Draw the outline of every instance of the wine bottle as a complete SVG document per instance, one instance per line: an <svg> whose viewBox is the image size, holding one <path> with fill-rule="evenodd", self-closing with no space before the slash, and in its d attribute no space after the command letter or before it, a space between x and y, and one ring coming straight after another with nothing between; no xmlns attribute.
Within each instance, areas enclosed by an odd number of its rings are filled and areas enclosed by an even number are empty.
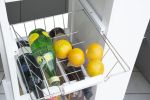
<svg viewBox="0 0 150 100"><path fill-rule="evenodd" d="M42 82L43 78L40 70L38 67L39 67L34 57L32 56L30 47L29 46L28 42L24 40L21 40L17 42L18 49L19 53L19 58L18 56L17 62L19 67L19 71L20 70L23 81L25 84L25 85L27 92L28 93L32 91L33 91L37 99L38 97L38 99L44 96L41 90L39 89L40 88L42 89ZM37 87L34 86L37 85L39 88L37 88ZM29 71L31 70L32 72ZM36 77L35 75L36 73Z"/></svg>
<svg viewBox="0 0 150 100"><path fill-rule="evenodd" d="M62 62L61 63L64 68L66 73L70 73L76 71L76 73L69 74L67 75L70 81L75 80L79 80L77 81L84 79L85 78L84 75L82 71L80 71L81 69L81 67L75 67L69 64L68 60L66 59ZM49 32L50 37L52 37L54 42L55 41L56 41L60 39L64 39L69 40L66 35L65 37L64 34L65 36L65 31L61 28L58 27L53 29ZM87 99L91 98L93 94L91 88L91 87L87 88L82 90L82 91L84 95L86 98ZM55 38L58 37L60 38Z"/></svg>
<svg viewBox="0 0 150 100"><path fill-rule="evenodd" d="M38 28L40 29L36 29L30 32L28 39L32 52L33 55L36 59L38 63L42 69L50 86L56 86L60 85L60 80L58 76L56 74L56 60L55 53L53 48L53 44L51 39L47 32L45 30Z"/></svg>

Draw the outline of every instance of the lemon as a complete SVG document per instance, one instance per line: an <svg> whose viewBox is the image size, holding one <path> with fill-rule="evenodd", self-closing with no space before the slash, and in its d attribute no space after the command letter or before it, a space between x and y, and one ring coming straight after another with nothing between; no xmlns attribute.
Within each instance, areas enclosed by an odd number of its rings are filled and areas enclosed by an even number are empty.
<svg viewBox="0 0 150 100"><path fill-rule="evenodd" d="M87 69L86 69L89 76L91 76L91 77L99 75L104 73L104 64L99 60L93 60L89 61L87 65Z"/></svg>
<svg viewBox="0 0 150 100"><path fill-rule="evenodd" d="M72 46L70 42L64 39L60 40L58 40L54 42L54 48L56 55L56 57L60 59L64 59L67 58L68 54L72 49Z"/></svg>
<svg viewBox="0 0 150 100"><path fill-rule="evenodd" d="M85 60L84 56L84 52L79 48L75 48L73 49L69 52L68 58L69 62L69 63L75 67L80 67L83 63L84 65Z"/></svg>
<svg viewBox="0 0 150 100"><path fill-rule="evenodd" d="M88 59L89 60L94 60L95 59L102 60L103 54L103 50L102 46L98 43L93 43L89 45L88 46L86 50L86 56Z"/></svg>

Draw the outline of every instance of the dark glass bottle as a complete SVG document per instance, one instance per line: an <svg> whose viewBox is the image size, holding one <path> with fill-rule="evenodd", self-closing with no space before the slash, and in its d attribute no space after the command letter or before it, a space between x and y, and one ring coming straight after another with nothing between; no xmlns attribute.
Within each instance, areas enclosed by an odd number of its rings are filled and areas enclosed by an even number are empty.
<svg viewBox="0 0 150 100"><path fill-rule="evenodd" d="M42 74L39 68L38 67L39 67L34 57L32 56L31 51L31 50L27 41L22 40L18 42L17 41L17 45L19 50L18 49L19 53L19 56L17 60L18 66L19 66L19 70L20 70L23 81L25 84L26 89L28 93L33 91L36 97L36 98L40 98L44 96L42 91L39 89L40 87L42 89L42 81L43 79ZM36 74L34 74L31 72L30 71L31 70L32 71ZM37 88L37 87L34 86L37 85L39 88ZM29 67L31 69L29 70ZM36 65L37 67L35 67Z"/></svg>
<svg viewBox="0 0 150 100"><path fill-rule="evenodd" d="M68 64L68 60L65 60L62 62L61 63L64 68L66 73L70 73L76 71L78 72L76 73L75 73L67 75L70 81L75 80L79 80L77 81L81 80L85 78L83 72L78 70L81 70L81 67L75 67L71 66ZM49 33L50 37L52 37L54 42L55 41L56 41L60 39L64 39L69 40L67 36L64 36L65 35L65 31L61 28L57 27L59 28L56 28L52 29ZM87 88L82 90L84 95L86 98L88 100L92 97L93 93L92 92L91 87ZM57 36L60 36L63 35L62 37L57 38Z"/></svg>

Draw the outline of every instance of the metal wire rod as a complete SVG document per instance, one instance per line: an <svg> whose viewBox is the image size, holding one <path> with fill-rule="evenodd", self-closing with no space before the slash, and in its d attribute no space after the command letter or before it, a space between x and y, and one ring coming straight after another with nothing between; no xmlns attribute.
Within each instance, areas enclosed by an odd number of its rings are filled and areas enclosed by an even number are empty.
<svg viewBox="0 0 150 100"><path fill-rule="evenodd" d="M108 49L103 56L102 59L106 56L110 49Z"/></svg>
<svg viewBox="0 0 150 100"><path fill-rule="evenodd" d="M85 41L83 41L76 43L72 44L72 46L75 46L76 45L85 43Z"/></svg>
<svg viewBox="0 0 150 100"><path fill-rule="evenodd" d="M34 80L33 76L31 72L31 70L29 66L29 64L25 58L24 52L22 48L21 49L23 53L23 56L26 64L29 70L29 72L31 76L35 89L37 93L38 98L40 98L39 94L35 85L36 84ZM20 45L20 42L19 43Z"/></svg>
<svg viewBox="0 0 150 100"><path fill-rule="evenodd" d="M57 58L56 57L56 62L61 73L64 78L65 81L68 82L69 82L68 76L66 74L62 66L59 62Z"/></svg>
<svg viewBox="0 0 150 100"><path fill-rule="evenodd" d="M121 58L121 59L128 68L130 70L130 68L127 63L124 61L124 59L120 56L120 54L117 52L117 50L114 48L114 46L110 43L110 41L107 39L107 37L106 38L102 31L100 31L100 29L97 27L97 25L96 25L96 29L99 32L99 35L101 36L104 42L107 44L107 46L108 46L115 57L118 61L119 62L123 70L126 72L126 70L118 58L117 55ZM84 12L88 16L89 19L95 25L95 23L92 18L90 17L89 13L85 9L83 10ZM113 49L115 50L115 52L113 51ZM115 54L116 51L117 55ZM107 41L109 41L107 42ZM112 45L110 46L110 45ZM111 48L111 47L113 47ZM103 35L102 35L103 34ZM106 41L107 40L107 41ZM113 49L112 48L113 48Z"/></svg>
<svg viewBox="0 0 150 100"><path fill-rule="evenodd" d="M81 64L81 69L85 77L89 77L86 71L84 66L82 65Z"/></svg>
<svg viewBox="0 0 150 100"><path fill-rule="evenodd" d="M117 65L118 61L116 61L116 62L110 70L106 76L107 78L111 72L115 67Z"/></svg>
<svg viewBox="0 0 150 100"><path fill-rule="evenodd" d="M45 93L44 93L42 89L37 85L35 85L38 89L46 95L49 96Z"/></svg>
<svg viewBox="0 0 150 100"><path fill-rule="evenodd" d="M18 61L18 63L21 69L21 73L22 73L24 80L25 78L25 83L27 86L27 88L29 92L29 94L32 100L34 100L32 98L30 89L27 81L22 68L21 65L20 61L21 60L17 59ZM18 56L17 54L17 58L19 58Z"/></svg>
<svg viewBox="0 0 150 100"><path fill-rule="evenodd" d="M81 71L83 70L77 70L79 71L75 71L65 74L60 75L62 76L57 76L59 77L63 77L64 75L68 75L76 73Z"/></svg>
<svg viewBox="0 0 150 100"><path fill-rule="evenodd" d="M36 90L38 97L38 99L39 97L40 99L39 94L35 85L35 82L31 72L31 70L27 61L25 57L23 49L21 47L23 54L23 56L27 65L28 68L31 75L32 80L34 84L34 86ZM17 39L18 39L19 42L19 40L17 34L15 34ZM20 41L19 44L20 45L21 45ZM15 33L17 33L16 31ZM48 88L48 87L47 86L47 88ZM50 93L49 92L49 94L50 94ZM32 97L31 98L32 100Z"/></svg>
<svg viewBox="0 0 150 100"><path fill-rule="evenodd" d="M15 37L17 33L18 36L16 38L19 36L26 45L26 42L25 41L15 29L13 25L12 24L12 28L15 34ZM17 40L19 41L19 37Z"/></svg>
<svg viewBox="0 0 150 100"><path fill-rule="evenodd" d="M34 22L35 30L37 28L36 25L35 19Z"/></svg>
<svg viewBox="0 0 150 100"><path fill-rule="evenodd" d="M2 80L3 80L5 76L5 73L3 73L2 79L1 78L0 85L2 84Z"/></svg>
<svg viewBox="0 0 150 100"><path fill-rule="evenodd" d="M107 77L106 76L104 80L106 81L111 77L117 76L121 74L128 73L123 71L121 72L110 75Z"/></svg>
<svg viewBox="0 0 150 100"><path fill-rule="evenodd" d="M130 71L130 68L128 64L126 62L121 56L115 48L111 43L109 39L107 38L105 34L104 35L105 39L110 43L112 47L118 55L128 68Z"/></svg>
<svg viewBox="0 0 150 100"><path fill-rule="evenodd" d="M53 19L54 29L56 27L55 24L55 19L53 15ZM56 37L56 34L55 35Z"/></svg>
<svg viewBox="0 0 150 100"><path fill-rule="evenodd" d="M57 61L61 63L62 62L68 61L68 59L64 59L66 60L59 60Z"/></svg>
<svg viewBox="0 0 150 100"><path fill-rule="evenodd" d="M45 31L46 29L46 24L45 17L44 19L43 17L44 23Z"/></svg>
<svg viewBox="0 0 150 100"><path fill-rule="evenodd" d="M65 25L64 16L62 13L61 16L62 14L63 24L64 29L65 29Z"/></svg>
<svg viewBox="0 0 150 100"><path fill-rule="evenodd" d="M48 88L49 86L46 78L44 73L42 69L44 66L45 65L40 65L40 67L39 67L41 72L44 79L44 82L50 96L50 92Z"/></svg>
<svg viewBox="0 0 150 100"><path fill-rule="evenodd" d="M27 30L24 22L24 27L26 35L27 38Z"/></svg>
<svg viewBox="0 0 150 100"><path fill-rule="evenodd" d="M109 44L106 42L104 43L106 43L113 54L118 61L124 71L126 72L126 70L122 64L119 59L115 53L112 49L110 45L109 47ZM104 41L107 41L105 40L104 38Z"/></svg>
<svg viewBox="0 0 150 100"><path fill-rule="evenodd" d="M75 72L76 71L74 67L73 68L73 69L76 75L77 77L76 81L77 80L80 81L82 79L80 79L78 74L76 73L78 72ZM82 70L81 69L81 71L82 71Z"/></svg>
<svg viewBox="0 0 150 100"><path fill-rule="evenodd" d="M37 77L37 73L36 75L31 69L31 71L39 80L40 78L41 83L43 81L38 75Z"/></svg>
<svg viewBox="0 0 150 100"><path fill-rule="evenodd" d="M51 99L52 97L56 97L54 95L58 94L56 93L52 93L49 95L47 95L39 99L35 99L37 100L41 100L46 98ZM49 97L51 98L48 98Z"/></svg>
<svg viewBox="0 0 150 100"><path fill-rule="evenodd" d="M66 34L62 35L53 37L52 39L58 38L66 36L69 36L77 33L79 32L72 32L74 33Z"/></svg>
<svg viewBox="0 0 150 100"><path fill-rule="evenodd" d="M40 68L36 66L25 54L25 58L35 67L38 68Z"/></svg>

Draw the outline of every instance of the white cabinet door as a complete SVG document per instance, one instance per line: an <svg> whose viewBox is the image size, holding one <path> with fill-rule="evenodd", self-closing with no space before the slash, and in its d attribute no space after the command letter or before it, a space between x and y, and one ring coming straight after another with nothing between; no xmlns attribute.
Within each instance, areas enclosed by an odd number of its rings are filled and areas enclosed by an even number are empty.
<svg viewBox="0 0 150 100"><path fill-rule="evenodd" d="M110 21L108 27L107 36L116 49L126 62L127 62L131 69L127 74L124 74L113 77L109 80L103 84L98 86L95 100L123 100L126 89L135 63L140 46L146 30L150 17L150 8L149 3L150 5L150 0L114 0L114 1L110 18Z"/></svg>

